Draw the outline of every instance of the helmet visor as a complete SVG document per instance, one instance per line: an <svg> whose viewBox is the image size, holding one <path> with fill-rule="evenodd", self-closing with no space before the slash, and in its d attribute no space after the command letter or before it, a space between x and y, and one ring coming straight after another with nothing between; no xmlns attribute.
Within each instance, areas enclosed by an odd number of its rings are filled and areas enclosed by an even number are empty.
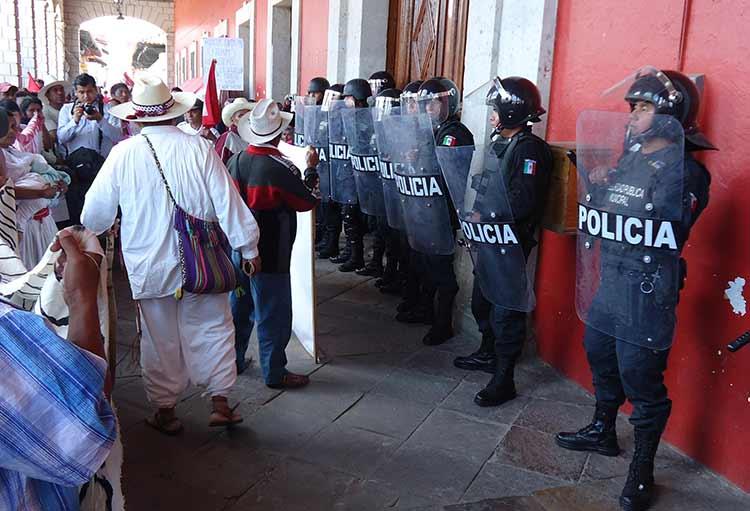
<svg viewBox="0 0 750 511"><path fill-rule="evenodd" d="M341 100L342 96L340 92L331 89L327 89L324 94L322 105L322 111L330 111L331 105L335 101Z"/></svg>
<svg viewBox="0 0 750 511"><path fill-rule="evenodd" d="M393 111L398 107L399 103L399 99L390 97L375 97L374 102L373 113L375 120L382 120L382 118L392 115Z"/></svg>
<svg viewBox="0 0 750 511"><path fill-rule="evenodd" d="M633 105L639 102L651 103L658 109L670 109L683 101L682 94L666 74L659 69L652 66L643 66L603 92L601 98L601 109L606 110L623 111L627 108L627 104Z"/></svg>

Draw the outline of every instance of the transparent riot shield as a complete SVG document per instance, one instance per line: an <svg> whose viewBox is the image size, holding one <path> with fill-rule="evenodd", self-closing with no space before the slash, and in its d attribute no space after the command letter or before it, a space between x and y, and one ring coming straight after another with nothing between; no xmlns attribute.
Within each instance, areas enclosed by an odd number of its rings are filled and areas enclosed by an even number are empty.
<svg viewBox="0 0 750 511"><path fill-rule="evenodd" d="M579 316L589 327L622 340L652 349L667 349L671 344L674 330L681 275L680 252L684 241L685 221L689 216L690 200L683 196L684 156L684 134L681 125L672 117L635 111L631 114L587 110L579 115L577 126L578 211L577 274L576 305Z"/></svg>
<svg viewBox="0 0 750 511"><path fill-rule="evenodd" d="M366 214L378 217L385 217L385 211L383 189L380 179L379 162L371 108L352 108L343 110L342 115L345 134L348 142L351 162L361 211Z"/></svg>
<svg viewBox="0 0 750 511"><path fill-rule="evenodd" d="M486 150L482 147L467 146L463 147L437 147L437 155L446 184L457 213L465 244L469 251L474 267L475 277L485 297L495 305L508 309L527 312L534 309L535 301L533 283L527 271L528 255L532 247L528 239L516 227L510 201L506 192L506 185L513 170L510 160L510 151L506 151L508 158L498 158L491 146Z"/></svg>
<svg viewBox="0 0 750 511"><path fill-rule="evenodd" d="M317 169L319 177L319 186L322 202L329 202L331 199L331 185L328 149L329 151L328 130L328 112L324 110L322 106L305 106L305 119L304 123L305 129L305 144L314 148L318 154L319 162Z"/></svg>
<svg viewBox="0 0 750 511"><path fill-rule="evenodd" d="M432 255L451 255L455 249L455 229L449 206L449 201L437 159L431 121L426 114L392 116L385 118L383 127L393 140L393 160L396 164L394 174L398 191L401 196L405 231L411 248L419 252Z"/></svg>
<svg viewBox="0 0 750 511"><path fill-rule="evenodd" d="M328 113L329 158L331 196L333 201L343 204L352 204L358 201L355 179L353 174L348 144L343 125L343 112L348 109L344 100L331 101Z"/></svg>
<svg viewBox="0 0 750 511"><path fill-rule="evenodd" d="M293 142L295 146L301 147L305 147L305 133L304 129L305 121L305 108L314 104L313 99L306 96L295 96L294 101L295 124L294 129L294 137Z"/></svg>
<svg viewBox="0 0 750 511"><path fill-rule="evenodd" d="M386 110L373 108L372 113L378 151L380 176L383 191L385 211L388 224L392 229L404 230L402 197L399 193L395 178L395 169L398 164L393 161L394 151L394 137L385 128L384 120L390 116L399 115L400 111L397 106Z"/></svg>

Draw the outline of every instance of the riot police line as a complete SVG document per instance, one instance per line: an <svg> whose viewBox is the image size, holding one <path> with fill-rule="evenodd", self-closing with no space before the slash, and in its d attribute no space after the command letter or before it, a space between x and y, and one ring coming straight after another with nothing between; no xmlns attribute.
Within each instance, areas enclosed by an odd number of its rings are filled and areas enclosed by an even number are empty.
<svg viewBox="0 0 750 511"><path fill-rule="evenodd" d="M545 113L537 86L523 77L496 78L463 98L454 82L442 77L410 83L401 91L386 71L332 86L322 77L311 81L307 97L297 98L295 111L303 136L294 140L318 150L321 205L316 246L320 258L330 258L341 271L376 277L381 292L401 295L396 320L431 325L423 343L437 346L454 336L451 320L458 285L453 267L457 241L470 253L474 271L471 309L483 338L476 351L453 362L459 368L490 373L489 383L474 398L478 406L499 406L517 397L513 373L526 337L526 314L535 308L533 262L542 214L548 198L553 161L550 146L530 129ZM616 457L620 452L615 425L618 411L627 398L635 407L630 419L635 431L635 451L619 503L627 511L648 509L653 499L654 458L671 409L663 376L674 334L677 302L688 270L681 253L693 225L707 205L710 174L693 156L695 151L716 149L700 131L698 120L700 97L695 85L682 73L643 67L604 93L599 108L581 112L576 129L576 163L578 175L576 310L585 325L584 344L592 372L597 406L592 422L578 431L557 434L559 447ZM477 141L461 120L461 111L488 120L491 136L487 142ZM373 255L365 262L362 236L368 231L373 233ZM342 225L347 240L343 249L338 249Z"/></svg>

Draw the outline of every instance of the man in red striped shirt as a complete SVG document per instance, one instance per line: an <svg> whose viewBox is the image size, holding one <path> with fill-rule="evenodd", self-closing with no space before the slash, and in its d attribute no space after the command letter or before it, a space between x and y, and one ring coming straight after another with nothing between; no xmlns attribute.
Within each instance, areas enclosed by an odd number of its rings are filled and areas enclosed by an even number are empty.
<svg viewBox="0 0 750 511"><path fill-rule="evenodd" d="M252 279L241 279L242 292L232 294L232 307L236 332L236 343L238 371L245 370L245 354L255 321L258 329L260 363L266 385L272 388L294 388L306 385L309 381L306 376L293 374L286 370L287 359L285 353L292 331L292 305L290 275L290 266L292 247L296 236L297 212L311 211L318 202L312 192L317 182L316 166L318 162L317 152L310 150L306 156L307 168L304 173L304 181L299 170L288 160L283 157L277 148L282 134L292 120L292 114L282 112L272 98L259 101L252 111L241 118L238 123L239 134L249 145L246 150L237 154L229 160L228 169L243 198L255 217L261 232L258 246L263 264L262 271L255 273L252 267L241 268L245 275L252 275Z"/></svg>

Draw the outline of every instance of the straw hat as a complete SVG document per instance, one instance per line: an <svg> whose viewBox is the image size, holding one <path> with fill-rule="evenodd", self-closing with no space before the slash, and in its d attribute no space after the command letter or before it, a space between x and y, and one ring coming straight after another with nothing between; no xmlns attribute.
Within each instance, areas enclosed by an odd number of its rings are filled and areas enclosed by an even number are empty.
<svg viewBox="0 0 750 511"><path fill-rule="evenodd" d="M194 94L185 92L177 93L172 93L167 85L158 77L145 73L137 76L131 93L132 101L112 107L110 113L119 119L141 123L151 123L164 121L180 117L193 108L196 98Z"/></svg>
<svg viewBox="0 0 750 511"><path fill-rule="evenodd" d="M70 88L70 84L66 81L62 80L58 80L53 77L49 76L43 77L44 85L39 92L38 96L44 105L49 105L49 101L46 95L49 89L56 86L61 85L66 91Z"/></svg>
<svg viewBox="0 0 750 511"><path fill-rule="evenodd" d="M230 126L233 115L239 111L244 110L252 111L256 103L241 97L240 98L236 98L230 103L223 108L221 114L224 125L228 127Z"/></svg>
<svg viewBox="0 0 750 511"><path fill-rule="evenodd" d="M293 118L293 114L284 112L279 109L278 105L273 99L267 98L257 103L251 112L241 117L238 123L238 131L241 138L252 145L260 145L269 142L281 134L288 126Z"/></svg>

